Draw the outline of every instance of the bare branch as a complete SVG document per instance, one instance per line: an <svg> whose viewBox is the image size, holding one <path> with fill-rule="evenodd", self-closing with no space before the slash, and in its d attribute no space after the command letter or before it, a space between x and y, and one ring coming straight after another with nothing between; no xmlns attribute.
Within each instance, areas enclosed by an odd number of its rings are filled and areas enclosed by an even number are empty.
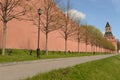
<svg viewBox="0 0 120 80"><path fill-rule="evenodd" d="M7 23L13 19L23 19L21 18L24 14L25 16L25 12L26 13L28 9L26 11L26 5L28 2L29 1L26 2L26 0L0 0L0 20L1 20L3 24L3 28L2 43L2 55L4 55L5 51L6 35Z"/></svg>

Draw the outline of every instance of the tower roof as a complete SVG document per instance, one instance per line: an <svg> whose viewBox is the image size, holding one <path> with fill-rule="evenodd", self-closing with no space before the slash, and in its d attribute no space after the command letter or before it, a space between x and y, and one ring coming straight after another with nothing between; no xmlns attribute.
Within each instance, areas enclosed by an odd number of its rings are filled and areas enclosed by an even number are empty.
<svg viewBox="0 0 120 80"><path fill-rule="evenodd" d="M110 25L108 21L105 27L110 27Z"/></svg>

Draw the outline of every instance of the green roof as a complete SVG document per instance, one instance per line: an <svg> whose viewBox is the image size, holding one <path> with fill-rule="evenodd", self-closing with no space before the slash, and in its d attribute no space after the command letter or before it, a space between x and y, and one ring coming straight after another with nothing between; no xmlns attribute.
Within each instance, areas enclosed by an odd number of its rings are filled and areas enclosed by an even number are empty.
<svg viewBox="0 0 120 80"><path fill-rule="evenodd" d="M108 35L112 35L113 36L112 32L105 32L106 37Z"/></svg>
<svg viewBox="0 0 120 80"><path fill-rule="evenodd" d="M107 21L106 27L110 27L109 21L108 23Z"/></svg>

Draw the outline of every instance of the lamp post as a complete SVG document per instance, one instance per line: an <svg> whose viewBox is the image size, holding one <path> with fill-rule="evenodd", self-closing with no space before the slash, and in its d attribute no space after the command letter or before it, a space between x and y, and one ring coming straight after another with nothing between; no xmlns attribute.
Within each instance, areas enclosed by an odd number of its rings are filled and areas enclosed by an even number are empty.
<svg viewBox="0 0 120 80"><path fill-rule="evenodd" d="M40 40L40 16L42 13L42 11L39 7L38 12L38 17L39 15L38 24L38 40L37 53L37 58L40 58L40 46L39 48Z"/></svg>

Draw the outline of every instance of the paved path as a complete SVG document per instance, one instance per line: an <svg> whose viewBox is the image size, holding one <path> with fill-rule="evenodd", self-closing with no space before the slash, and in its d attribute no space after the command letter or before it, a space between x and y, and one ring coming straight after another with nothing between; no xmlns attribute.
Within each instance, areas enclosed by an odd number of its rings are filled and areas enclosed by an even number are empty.
<svg viewBox="0 0 120 80"><path fill-rule="evenodd" d="M30 76L30 77L38 73L41 73L49 71L55 69L64 68L70 66L72 66L78 64L84 63L90 61L101 59L112 56L115 56L113 55L100 55L98 56L91 56L87 57L89 56L84 57L80 57L68 58L52 59L43 60L35 61L25 62L21 63L23 62L18 63L2 64L0 64L0 80L18 80L26 78Z"/></svg>

